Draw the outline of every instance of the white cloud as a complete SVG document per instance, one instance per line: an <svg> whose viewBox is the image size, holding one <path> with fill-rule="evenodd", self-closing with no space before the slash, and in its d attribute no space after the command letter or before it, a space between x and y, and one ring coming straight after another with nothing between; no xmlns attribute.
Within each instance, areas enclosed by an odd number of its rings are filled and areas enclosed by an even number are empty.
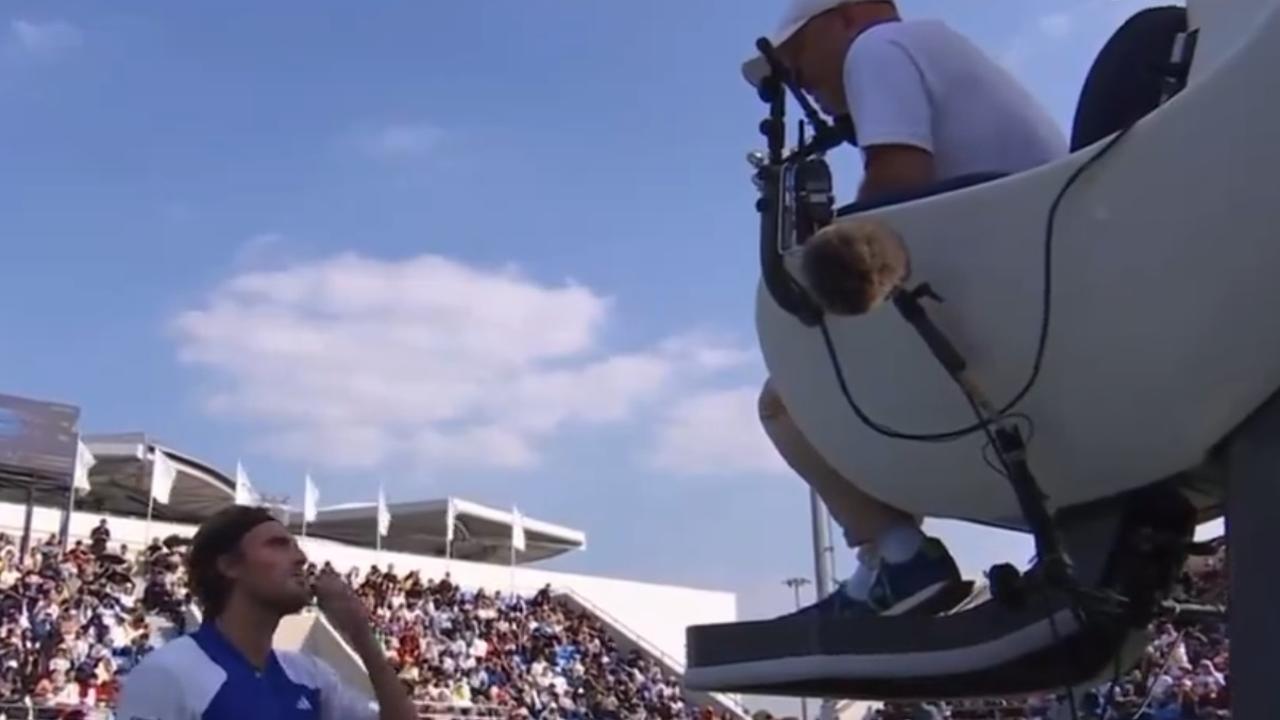
<svg viewBox="0 0 1280 720"><path fill-rule="evenodd" d="M10 22L8 44L17 50L29 55L45 57L53 56L75 48L83 43L83 34L76 26L60 20L46 21L36 21L15 19Z"/></svg>
<svg viewBox="0 0 1280 720"><path fill-rule="evenodd" d="M1082 47L1100 49L1101 45L1123 22L1135 13L1152 5L1148 0L1078 0L1073 3L1054 3L1062 8L1031 16L1026 24L1012 35L1009 43L999 54L1005 65L1017 72L1024 72L1034 65L1040 65L1046 68L1056 68L1063 64L1062 54L1078 52Z"/></svg>
<svg viewBox="0 0 1280 720"><path fill-rule="evenodd" d="M213 290L200 307L183 313L175 319L181 361L213 372L218 381L206 404L211 412L248 421L260 429L259 447L276 455L315 463L316 467L356 470L409 462L416 467L462 466L523 469L538 464L542 443L570 426L625 422L666 393L749 356L699 335L678 336L632 352L614 352L600 346L600 337L612 313L612 300L572 281L550 286L534 281L513 268L483 269L432 254L396 261L346 254L269 271L245 270Z"/></svg>
<svg viewBox="0 0 1280 720"><path fill-rule="evenodd" d="M660 345L664 352L686 356L695 365L709 371L722 370L740 366L758 358L758 353L733 346L727 339L709 333L691 332L669 338Z"/></svg>
<svg viewBox="0 0 1280 720"><path fill-rule="evenodd" d="M1067 12L1060 12L1042 16L1038 21L1039 27L1042 33L1052 38L1064 38L1072 33L1075 23L1075 18Z"/></svg>
<svg viewBox="0 0 1280 720"><path fill-rule="evenodd" d="M757 401L760 389L759 384L724 390L698 392L676 402L664 415L659 425L651 460L656 469L687 475L716 476L734 476L749 474L788 473L788 469L765 433L758 418Z"/></svg>
<svg viewBox="0 0 1280 720"><path fill-rule="evenodd" d="M444 134L441 129L428 124L393 124L362 133L358 142L364 151L375 158L390 160L400 160L420 157L435 149Z"/></svg>
<svg viewBox="0 0 1280 720"><path fill-rule="evenodd" d="M288 238L283 234L276 232L261 232L250 237L236 252L234 262L236 266L248 268L261 268L265 266L278 264L287 257L288 245Z"/></svg>

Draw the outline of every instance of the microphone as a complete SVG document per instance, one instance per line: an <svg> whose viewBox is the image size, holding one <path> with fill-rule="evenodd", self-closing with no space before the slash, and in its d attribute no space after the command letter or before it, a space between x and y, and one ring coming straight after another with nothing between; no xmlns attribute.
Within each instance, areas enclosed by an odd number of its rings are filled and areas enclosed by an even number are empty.
<svg viewBox="0 0 1280 720"><path fill-rule="evenodd" d="M835 315L857 316L868 313L889 298L904 285L911 273L910 258L905 245L897 233L884 224L867 220L831 223L813 235L803 248L802 271L811 295L826 312Z"/></svg>

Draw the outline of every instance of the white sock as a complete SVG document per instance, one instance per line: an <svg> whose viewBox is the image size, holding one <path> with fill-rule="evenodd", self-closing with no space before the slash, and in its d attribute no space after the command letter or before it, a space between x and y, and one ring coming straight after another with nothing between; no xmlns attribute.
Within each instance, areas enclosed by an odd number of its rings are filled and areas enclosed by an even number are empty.
<svg viewBox="0 0 1280 720"><path fill-rule="evenodd" d="M859 564L857 569L851 577L842 584L844 592L854 600L866 601L869 595L870 589L876 573L875 563L863 561Z"/></svg>
<svg viewBox="0 0 1280 720"><path fill-rule="evenodd" d="M888 563L903 563L913 558L919 551L925 537L919 527L910 523L902 523L891 526L875 540L880 554Z"/></svg>

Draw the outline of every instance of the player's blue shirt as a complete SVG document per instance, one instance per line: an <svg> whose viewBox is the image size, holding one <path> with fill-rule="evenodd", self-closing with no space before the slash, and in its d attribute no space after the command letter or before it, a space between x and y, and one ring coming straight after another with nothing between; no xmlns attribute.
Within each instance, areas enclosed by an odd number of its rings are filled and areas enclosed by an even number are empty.
<svg viewBox="0 0 1280 720"><path fill-rule="evenodd" d="M287 651L273 651L262 671L250 663L233 647L210 621L193 634L171 641L149 655L126 675L116 713L117 720L378 720L376 705L363 695L345 686L330 666L313 656Z"/></svg>

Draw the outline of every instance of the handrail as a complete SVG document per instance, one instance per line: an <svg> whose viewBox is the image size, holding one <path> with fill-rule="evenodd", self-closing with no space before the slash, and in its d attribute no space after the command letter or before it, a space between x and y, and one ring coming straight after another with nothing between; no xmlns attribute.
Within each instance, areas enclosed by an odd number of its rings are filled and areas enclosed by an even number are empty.
<svg viewBox="0 0 1280 720"><path fill-rule="evenodd" d="M469 703L443 702L424 700L414 702L420 720L452 720L456 718L502 718L510 709L493 703ZM79 710L85 713L85 720L112 720L114 708L109 706L95 706L73 703L33 702L25 703L0 703L0 713L13 720L33 717L43 710L55 709L59 711L70 711Z"/></svg>
<svg viewBox="0 0 1280 720"><path fill-rule="evenodd" d="M77 703L33 702L28 697L28 702L16 702L0 703L0 713L11 720L25 720L37 717L41 711L55 710L65 712L78 710L84 713L84 720L112 720L114 716L111 707L88 705Z"/></svg>
<svg viewBox="0 0 1280 720"><path fill-rule="evenodd" d="M419 701L414 700L413 704L419 711L418 717L422 720L451 720L455 718L497 718L504 717L510 709L493 703L470 703L442 702L425 700Z"/></svg>
<svg viewBox="0 0 1280 720"><path fill-rule="evenodd" d="M621 621L617 617L571 588L566 587L553 590L552 596L568 596L591 612L634 638L637 644L650 654L656 657L666 664L675 672L682 675L685 671L684 663L671 656L641 634Z"/></svg>
<svg viewBox="0 0 1280 720"><path fill-rule="evenodd" d="M631 628L604 609L572 588L565 587L552 590L552 596L568 597L616 629L627 634L635 644L667 666L668 670L683 677L686 667L684 663L672 657L639 632ZM706 693L742 717L750 717L746 707L735 699L721 693Z"/></svg>

